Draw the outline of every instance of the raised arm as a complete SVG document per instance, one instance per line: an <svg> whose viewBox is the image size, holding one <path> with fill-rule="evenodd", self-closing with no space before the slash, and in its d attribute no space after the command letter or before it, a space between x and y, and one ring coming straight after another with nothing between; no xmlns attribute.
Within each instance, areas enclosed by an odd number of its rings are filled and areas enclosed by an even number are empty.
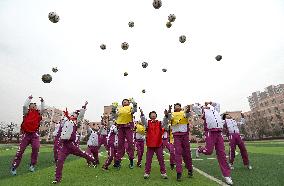
<svg viewBox="0 0 284 186"><path fill-rule="evenodd" d="M77 118L77 122L82 121L84 117L86 109L86 107L88 104L87 100L85 103L85 106L84 104L80 110L79 114Z"/></svg>
<svg viewBox="0 0 284 186"><path fill-rule="evenodd" d="M45 102L43 98L41 97L39 97L40 99L41 104L40 109L40 114L44 114L43 113L45 110Z"/></svg>
<svg viewBox="0 0 284 186"><path fill-rule="evenodd" d="M183 117L188 118L191 116L190 110L191 112L191 108L189 104L188 106L187 104L185 112L185 116Z"/></svg>
<svg viewBox="0 0 284 186"><path fill-rule="evenodd" d="M32 96L31 94L26 100L23 106L23 115L25 116L28 112L29 106L33 97Z"/></svg>
<svg viewBox="0 0 284 186"><path fill-rule="evenodd" d="M132 114L136 113L137 111L137 103L133 100L132 101L133 108L132 109Z"/></svg>
<svg viewBox="0 0 284 186"><path fill-rule="evenodd" d="M142 109L140 108L139 107L140 111L140 115L142 126L143 124L146 129L148 124L147 121L147 120L144 114Z"/></svg>

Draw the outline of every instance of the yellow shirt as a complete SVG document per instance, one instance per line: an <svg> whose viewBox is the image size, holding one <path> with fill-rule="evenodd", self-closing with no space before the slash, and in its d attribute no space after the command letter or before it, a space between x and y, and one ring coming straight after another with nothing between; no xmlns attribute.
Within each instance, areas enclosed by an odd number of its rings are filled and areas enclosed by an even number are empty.
<svg viewBox="0 0 284 186"><path fill-rule="evenodd" d="M183 124L188 124L188 120L189 119L185 118L185 114L184 111L179 111L181 112L173 112L172 115L171 123L172 125Z"/></svg>
<svg viewBox="0 0 284 186"><path fill-rule="evenodd" d="M118 116L116 122L118 124L127 124L133 121L132 111L132 107L130 106L126 106L118 108Z"/></svg>
<svg viewBox="0 0 284 186"><path fill-rule="evenodd" d="M137 125L136 123L136 132L142 135L145 135L145 127L142 125L138 123Z"/></svg>

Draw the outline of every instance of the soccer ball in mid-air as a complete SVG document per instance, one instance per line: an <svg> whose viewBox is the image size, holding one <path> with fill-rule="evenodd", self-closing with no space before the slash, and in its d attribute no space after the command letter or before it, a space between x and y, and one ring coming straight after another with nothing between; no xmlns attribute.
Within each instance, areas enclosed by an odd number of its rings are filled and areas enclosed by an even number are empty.
<svg viewBox="0 0 284 186"><path fill-rule="evenodd" d="M55 74L58 70L57 67L53 67L52 70Z"/></svg>
<svg viewBox="0 0 284 186"><path fill-rule="evenodd" d="M127 42L123 42L121 45L121 47L123 50L127 50L129 48L129 44Z"/></svg>
<svg viewBox="0 0 284 186"><path fill-rule="evenodd" d="M143 62L142 65L143 68L145 68L149 65L148 64L147 62Z"/></svg>
<svg viewBox="0 0 284 186"><path fill-rule="evenodd" d="M134 27L134 22L132 21L131 20L128 24L128 25L130 28Z"/></svg>
<svg viewBox="0 0 284 186"><path fill-rule="evenodd" d="M185 43L186 39L186 36L185 35L181 35L179 38L179 40L181 43Z"/></svg>
<svg viewBox="0 0 284 186"><path fill-rule="evenodd" d="M167 72L167 69L163 68L162 70L163 72Z"/></svg>
<svg viewBox="0 0 284 186"><path fill-rule="evenodd" d="M104 50L106 49L106 45L105 44L101 44L100 47L103 51Z"/></svg>
<svg viewBox="0 0 284 186"><path fill-rule="evenodd" d="M42 75L42 81L45 83L50 83L52 80L52 76L49 74L46 74Z"/></svg>
<svg viewBox="0 0 284 186"><path fill-rule="evenodd" d="M124 76L128 76L128 73L126 72L124 72Z"/></svg>
<svg viewBox="0 0 284 186"><path fill-rule="evenodd" d="M159 9L162 5L162 1L160 0L153 0L153 3L152 4L155 9Z"/></svg>
<svg viewBox="0 0 284 186"><path fill-rule="evenodd" d="M50 12L48 15L49 20L53 23L57 23L60 19L60 18L57 14L56 12Z"/></svg>
<svg viewBox="0 0 284 186"><path fill-rule="evenodd" d="M146 93L146 90L144 89L143 88L142 93Z"/></svg>
<svg viewBox="0 0 284 186"><path fill-rule="evenodd" d="M168 17L168 21L170 22L174 22L176 18L177 17L173 14L170 14Z"/></svg>
<svg viewBox="0 0 284 186"><path fill-rule="evenodd" d="M220 61L222 58L222 56L220 55L218 55L214 58L218 61Z"/></svg>
<svg viewBox="0 0 284 186"><path fill-rule="evenodd" d="M166 24L167 28L171 28L172 24L171 22L167 22Z"/></svg>

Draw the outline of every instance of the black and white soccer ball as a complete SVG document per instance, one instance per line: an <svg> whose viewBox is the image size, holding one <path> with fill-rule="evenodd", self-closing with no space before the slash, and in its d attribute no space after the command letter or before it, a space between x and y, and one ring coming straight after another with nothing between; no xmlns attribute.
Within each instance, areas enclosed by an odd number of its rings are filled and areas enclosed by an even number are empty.
<svg viewBox="0 0 284 186"><path fill-rule="evenodd" d="M146 90L144 89L143 88L142 93L146 93Z"/></svg>
<svg viewBox="0 0 284 186"><path fill-rule="evenodd" d="M218 55L214 58L218 61L220 61L222 58L222 56L220 55Z"/></svg>
<svg viewBox="0 0 284 186"><path fill-rule="evenodd" d="M143 62L142 65L143 68L145 68L149 65L148 64L147 62Z"/></svg>
<svg viewBox="0 0 284 186"><path fill-rule="evenodd" d="M52 70L52 72L57 73L55 72L59 72L58 71L57 67L53 67Z"/></svg>
<svg viewBox="0 0 284 186"><path fill-rule="evenodd" d="M105 44L101 44L100 47L103 51L104 50L106 49L106 45Z"/></svg>
<svg viewBox="0 0 284 186"><path fill-rule="evenodd" d="M126 72L124 72L124 76L128 76L128 73Z"/></svg>
<svg viewBox="0 0 284 186"><path fill-rule="evenodd" d="M48 15L49 20L53 23L55 23L59 22L60 18L58 14L55 12L50 12Z"/></svg>
<svg viewBox="0 0 284 186"><path fill-rule="evenodd" d="M52 76L49 74L46 74L42 75L42 81L45 83L50 83L52 80Z"/></svg>
<svg viewBox="0 0 284 186"><path fill-rule="evenodd" d="M134 22L132 21L131 20L128 24L129 27L132 28L134 27Z"/></svg>
<svg viewBox="0 0 284 186"><path fill-rule="evenodd" d="M168 28L171 28L172 24L172 23L168 21L166 24L167 29Z"/></svg>
<svg viewBox="0 0 284 186"><path fill-rule="evenodd" d="M121 45L121 47L123 50L127 50L129 48L129 44L127 42L123 42Z"/></svg>
<svg viewBox="0 0 284 186"><path fill-rule="evenodd" d="M153 0L153 3L152 4L155 9L159 9L162 5L162 1L160 0Z"/></svg>
<svg viewBox="0 0 284 186"><path fill-rule="evenodd" d="M185 43L186 39L186 36L185 35L181 35L179 38L179 40L181 43Z"/></svg>
<svg viewBox="0 0 284 186"><path fill-rule="evenodd" d="M168 17L168 21L170 22L174 22L176 20L176 16L174 14L170 14Z"/></svg>
<svg viewBox="0 0 284 186"><path fill-rule="evenodd" d="M165 68L162 69L163 72L167 72L167 69Z"/></svg>

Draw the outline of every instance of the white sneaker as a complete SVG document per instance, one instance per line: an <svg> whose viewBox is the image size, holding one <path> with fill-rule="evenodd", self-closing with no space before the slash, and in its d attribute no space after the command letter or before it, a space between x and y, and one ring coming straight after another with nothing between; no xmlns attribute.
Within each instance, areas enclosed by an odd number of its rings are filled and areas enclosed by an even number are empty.
<svg viewBox="0 0 284 186"><path fill-rule="evenodd" d="M32 165L31 164L29 168L30 172L35 172L35 167Z"/></svg>
<svg viewBox="0 0 284 186"><path fill-rule="evenodd" d="M51 184L57 184L59 182L55 180L51 182L53 183Z"/></svg>
<svg viewBox="0 0 284 186"><path fill-rule="evenodd" d="M252 166L250 165L249 165L246 167L250 170L252 170Z"/></svg>
<svg viewBox="0 0 284 186"><path fill-rule="evenodd" d="M199 158L200 156L199 152L197 151L200 149L197 148L195 152L196 158Z"/></svg>
<svg viewBox="0 0 284 186"><path fill-rule="evenodd" d="M149 178L149 174L144 173L146 174L144 174L144 179L148 179Z"/></svg>
<svg viewBox="0 0 284 186"><path fill-rule="evenodd" d="M234 168L233 164L229 163L229 166L231 170L234 170Z"/></svg>
<svg viewBox="0 0 284 186"><path fill-rule="evenodd" d="M162 174L161 175L163 179L168 179L168 177L166 173ZM144 176L145 178L145 175Z"/></svg>
<svg viewBox="0 0 284 186"><path fill-rule="evenodd" d="M231 177L224 177L225 181L228 185L233 185L233 181L232 181Z"/></svg>
<svg viewBox="0 0 284 186"><path fill-rule="evenodd" d="M17 173L15 168L11 168L11 171L10 171L13 176L15 176Z"/></svg>

